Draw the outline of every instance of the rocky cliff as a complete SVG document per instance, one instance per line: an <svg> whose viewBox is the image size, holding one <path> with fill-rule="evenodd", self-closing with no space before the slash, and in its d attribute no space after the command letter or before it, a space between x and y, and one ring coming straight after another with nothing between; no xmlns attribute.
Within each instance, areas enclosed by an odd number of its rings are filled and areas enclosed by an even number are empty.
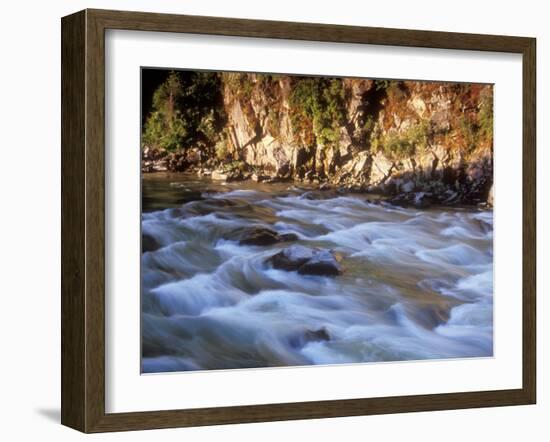
<svg viewBox="0 0 550 442"><path fill-rule="evenodd" d="M144 171L158 169L158 159L170 170L191 170L225 179L240 179L252 177L259 180L298 180L363 191L375 191L398 196L403 202L418 197L419 192L446 203L480 203L490 199L493 178L493 152L492 85L431 82L327 78L231 73L219 74L218 126L215 139L204 138L193 145L182 146L170 155L149 142L144 150Z"/></svg>

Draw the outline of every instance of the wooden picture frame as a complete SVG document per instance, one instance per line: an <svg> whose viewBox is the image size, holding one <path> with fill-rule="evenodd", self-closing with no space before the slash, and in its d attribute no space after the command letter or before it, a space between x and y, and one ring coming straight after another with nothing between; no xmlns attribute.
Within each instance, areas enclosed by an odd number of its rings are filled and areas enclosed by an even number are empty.
<svg viewBox="0 0 550 442"><path fill-rule="evenodd" d="M535 305L536 259L536 42L533 38L346 26L99 10L84 10L62 19L62 362L62 424L84 432L97 432L317 418L528 404L536 403L536 309ZM231 36L385 45L411 47L503 52L521 54L523 66L523 359L523 385L519 389L323 401L109 414L105 412L105 119L105 29L153 31Z"/></svg>

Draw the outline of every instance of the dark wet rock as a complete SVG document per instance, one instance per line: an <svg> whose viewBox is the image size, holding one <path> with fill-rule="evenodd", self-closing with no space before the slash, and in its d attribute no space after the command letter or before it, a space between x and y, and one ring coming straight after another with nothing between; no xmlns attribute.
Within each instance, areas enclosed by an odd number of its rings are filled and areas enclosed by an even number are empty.
<svg viewBox="0 0 550 442"><path fill-rule="evenodd" d="M194 201L200 201L205 199L200 191L197 191L189 190L182 193L181 197L177 199L178 204L183 204L181 205Z"/></svg>
<svg viewBox="0 0 550 442"><path fill-rule="evenodd" d="M253 181L258 182L264 182L269 181L273 178L271 176L267 175L253 173L250 177Z"/></svg>
<svg viewBox="0 0 550 442"><path fill-rule="evenodd" d="M298 269L298 273L303 274L326 276L336 276L342 274L342 268L335 255L331 251L325 250L321 250L313 255L313 257L306 262Z"/></svg>
<svg viewBox="0 0 550 442"><path fill-rule="evenodd" d="M411 200L408 194L399 194L386 201L392 205L402 207L408 207L410 204Z"/></svg>
<svg viewBox="0 0 550 442"><path fill-rule="evenodd" d="M297 333L293 333L289 338L289 342L292 347L297 348L302 348L306 345L311 342L317 342L328 341L331 339L329 334L325 327L320 328L315 330L307 329L303 332Z"/></svg>
<svg viewBox="0 0 550 442"><path fill-rule="evenodd" d="M292 271L298 270L305 263L312 258L316 250L300 245L293 245L284 249L280 252L272 256L268 261L272 264L274 268L283 270Z"/></svg>
<svg viewBox="0 0 550 442"><path fill-rule="evenodd" d="M459 194L456 192L449 190L448 190L441 196L442 202L442 204L451 205L455 203L459 200Z"/></svg>
<svg viewBox="0 0 550 442"><path fill-rule="evenodd" d="M336 276L342 273L343 269L339 262L339 257L332 251L306 247L301 245L293 245L284 249L267 260L274 268L289 271L296 271L301 274L325 276Z"/></svg>
<svg viewBox="0 0 550 442"><path fill-rule="evenodd" d="M142 233L142 253L155 251L161 248L161 244L152 236L146 233Z"/></svg>
<svg viewBox="0 0 550 442"><path fill-rule="evenodd" d="M187 170L190 164L186 155L184 152L175 152L169 153L166 157L166 163L168 171L177 172L182 172Z"/></svg>
<svg viewBox="0 0 550 442"><path fill-rule="evenodd" d="M413 200L413 204L415 208L424 209L429 208L431 205L431 199L429 195L427 193L423 192L420 192L416 193Z"/></svg>
<svg viewBox="0 0 550 442"><path fill-rule="evenodd" d="M237 236L240 245L249 245L264 246L271 245L282 242L294 241L298 239L297 235L292 233L282 234L264 227L252 227L250 228L240 229L236 232L234 232L234 236Z"/></svg>
<svg viewBox="0 0 550 442"><path fill-rule="evenodd" d="M239 205L240 203L234 200L227 198L210 198L212 199L208 199L207 204L212 207L217 208L235 207Z"/></svg>
<svg viewBox="0 0 550 442"><path fill-rule="evenodd" d="M301 199L314 200L324 200L334 198L335 196L334 192L329 191L329 189L322 189L324 190L312 191L308 191L304 193L300 196Z"/></svg>
<svg viewBox="0 0 550 442"><path fill-rule="evenodd" d="M243 233L239 243L243 245L271 245L279 242L279 238L278 233L266 228L256 228L248 232Z"/></svg>
<svg viewBox="0 0 550 442"><path fill-rule="evenodd" d="M474 220L474 222L478 225L480 230L485 234L486 234L493 231L493 226L490 224L482 220Z"/></svg>
<svg viewBox="0 0 550 442"><path fill-rule="evenodd" d="M412 192L415 188L415 185L413 181L406 181L406 182L400 185L401 192L402 191L406 193Z"/></svg>
<svg viewBox="0 0 550 442"><path fill-rule="evenodd" d="M426 209L430 207L432 203L432 199L430 194L426 192L417 192L415 193L402 193L395 196L389 199L388 202L392 205L406 208L413 207L419 209Z"/></svg>
<svg viewBox="0 0 550 442"><path fill-rule="evenodd" d="M307 330L304 336L307 342L315 341L328 341L330 340L330 336L326 328L323 327L317 330Z"/></svg>
<svg viewBox="0 0 550 442"><path fill-rule="evenodd" d="M299 239L297 235L293 233L287 233L285 234L280 234L279 237L281 242L286 242L295 241Z"/></svg>

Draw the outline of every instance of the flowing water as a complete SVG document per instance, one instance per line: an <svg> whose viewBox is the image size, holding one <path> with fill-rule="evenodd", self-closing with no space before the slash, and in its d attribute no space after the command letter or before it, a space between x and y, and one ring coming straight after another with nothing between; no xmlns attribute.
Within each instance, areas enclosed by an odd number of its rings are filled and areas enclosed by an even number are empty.
<svg viewBox="0 0 550 442"><path fill-rule="evenodd" d="M289 183L265 184L243 182L226 185L186 175L150 174L143 177L143 205L142 226L143 240L155 243L154 250L142 253L142 371L146 373L173 371L452 358L492 356L493 349L493 211L471 208L435 208L424 210L399 208L368 199L367 195L315 191ZM290 244L283 243L267 246L242 246L232 235L243 226L264 226L281 233L295 233L301 245L333 250L343 256L344 274L334 277L314 276L273 269L265 260Z"/></svg>

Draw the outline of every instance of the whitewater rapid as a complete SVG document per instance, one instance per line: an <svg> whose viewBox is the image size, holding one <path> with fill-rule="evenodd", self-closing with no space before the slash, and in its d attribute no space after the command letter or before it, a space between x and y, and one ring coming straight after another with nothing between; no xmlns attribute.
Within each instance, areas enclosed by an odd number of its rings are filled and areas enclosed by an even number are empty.
<svg viewBox="0 0 550 442"><path fill-rule="evenodd" d="M424 210L397 207L371 200L365 195L316 192L286 184L225 186L196 178L167 176L144 181L143 196L142 235L157 245L142 254L142 367L143 373L195 370L475 357L487 357L493 355L493 212L474 208L435 208ZM265 260L290 244L283 243L267 246L243 246L232 236L236 229L262 226L280 233L294 233L299 239L293 243L333 250L343 257L344 274L336 277L311 276L272 268Z"/></svg>

